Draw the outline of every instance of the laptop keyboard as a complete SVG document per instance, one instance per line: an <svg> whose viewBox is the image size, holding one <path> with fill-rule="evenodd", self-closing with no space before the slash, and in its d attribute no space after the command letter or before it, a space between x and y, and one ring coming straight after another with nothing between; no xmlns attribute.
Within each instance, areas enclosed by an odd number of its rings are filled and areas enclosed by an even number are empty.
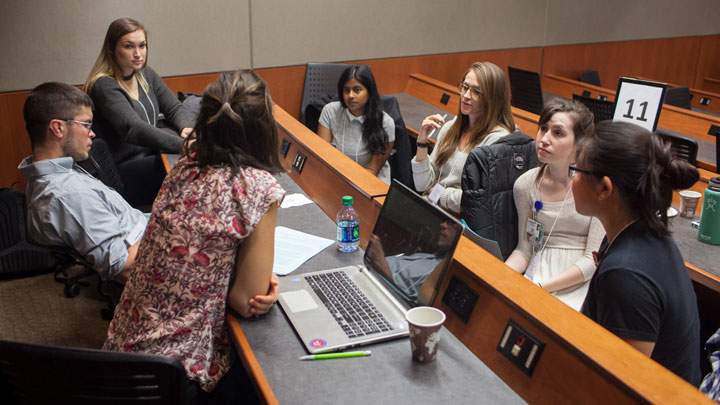
<svg viewBox="0 0 720 405"><path fill-rule="evenodd" d="M350 338L360 337L389 331L393 329L386 319L368 299L365 295L349 277L344 271L337 271L308 276L304 277L315 293L323 302L344 332Z"/></svg>

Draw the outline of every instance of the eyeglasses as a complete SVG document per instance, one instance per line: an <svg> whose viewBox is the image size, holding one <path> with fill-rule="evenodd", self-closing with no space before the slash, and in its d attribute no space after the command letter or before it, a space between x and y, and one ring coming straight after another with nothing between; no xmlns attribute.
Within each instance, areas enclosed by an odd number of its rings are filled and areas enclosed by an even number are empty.
<svg viewBox="0 0 720 405"><path fill-rule="evenodd" d="M74 123L80 125L84 127L88 130L91 131L93 122L91 121L80 121L72 119L66 119L65 121L69 123Z"/></svg>
<svg viewBox="0 0 720 405"><path fill-rule="evenodd" d="M482 92L480 88L476 86L472 86L464 82L462 82L458 85L458 89L459 91L461 96L465 94L469 89L470 93L471 98L479 99L482 94Z"/></svg>
<svg viewBox="0 0 720 405"><path fill-rule="evenodd" d="M578 172L599 177L599 174L590 170L578 168L578 167L571 165L568 168L568 176L571 178L575 176Z"/></svg>

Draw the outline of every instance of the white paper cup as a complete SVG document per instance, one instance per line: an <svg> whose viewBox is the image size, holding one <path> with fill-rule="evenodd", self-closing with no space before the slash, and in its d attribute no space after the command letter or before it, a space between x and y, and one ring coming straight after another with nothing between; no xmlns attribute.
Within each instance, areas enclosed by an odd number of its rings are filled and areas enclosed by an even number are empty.
<svg viewBox="0 0 720 405"><path fill-rule="evenodd" d="M680 216L687 218L694 218L697 205L699 200L701 196L701 193L691 190L684 190L679 192L680 198Z"/></svg>
<svg viewBox="0 0 720 405"><path fill-rule="evenodd" d="M408 321L412 354L413 359L421 363L431 362L436 358L440 337L440 330L447 316L438 308L424 306L413 308L406 313L406 320Z"/></svg>

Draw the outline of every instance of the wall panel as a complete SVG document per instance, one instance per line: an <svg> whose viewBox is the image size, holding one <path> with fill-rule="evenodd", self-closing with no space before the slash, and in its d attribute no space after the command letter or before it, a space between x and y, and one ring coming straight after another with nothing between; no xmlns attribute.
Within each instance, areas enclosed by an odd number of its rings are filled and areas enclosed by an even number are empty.
<svg viewBox="0 0 720 405"><path fill-rule="evenodd" d="M701 37L689 37L626 41L550 46L544 47L543 62L543 73L576 79L583 70L595 70L599 71L603 87L614 89L617 84L617 79L622 76L638 76L690 86L695 82L697 65L700 52Z"/></svg>
<svg viewBox="0 0 720 405"><path fill-rule="evenodd" d="M607 0L603 1L547 0L548 7L545 40L544 45L550 45L591 42L612 41L714 34L718 34L718 26L717 22L720 18L720 10L717 0Z"/></svg>
<svg viewBox="0 0 720 405"><path fill-rule="evenodd" d="M149 64L163 76L221 71L241 67L250 67L250 44L248 0L214 0L211 4L189 0L157 0L153 1L133 0L115 1L75 0L13 0L1 2L0 8L0 91L29 89L44 81L61 81L69 83L83 83L99 53L109 23L118 17L131 17L139 20L148 30L150 43Z"/></svg>
<svg viewBox="0 0 720 405"><path fill-rule="evenodd" d="M253 62L256 67L280 66L319 62L380 58L477 50L500 49L542 45L544 24L545 2L530 0L450 0L439 2L412 0L385 1L381 0L356 1L352 0L307 0L300 2L281 0L251 0L253 52Z"/></svg>

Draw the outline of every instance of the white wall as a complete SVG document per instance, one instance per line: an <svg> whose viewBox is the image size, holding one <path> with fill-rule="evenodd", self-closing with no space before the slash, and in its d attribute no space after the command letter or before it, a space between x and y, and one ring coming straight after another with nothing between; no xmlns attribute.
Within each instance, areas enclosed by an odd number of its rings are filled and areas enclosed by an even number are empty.
<svg viewBox="0 0 720 405"><path fill-rule="evenodd" d="M127 16L140 20L149 31L150 45L149 63L163 76L221 71L236 68L282 66L317 61L333 61L588 42L712 34L720 33L720 3L715 0L370 0L139 0L2 0L0 4L0 91L29 89L44 81L55 80L78 84L83 82L97 56L108 25L115 18Z"/></svg>

